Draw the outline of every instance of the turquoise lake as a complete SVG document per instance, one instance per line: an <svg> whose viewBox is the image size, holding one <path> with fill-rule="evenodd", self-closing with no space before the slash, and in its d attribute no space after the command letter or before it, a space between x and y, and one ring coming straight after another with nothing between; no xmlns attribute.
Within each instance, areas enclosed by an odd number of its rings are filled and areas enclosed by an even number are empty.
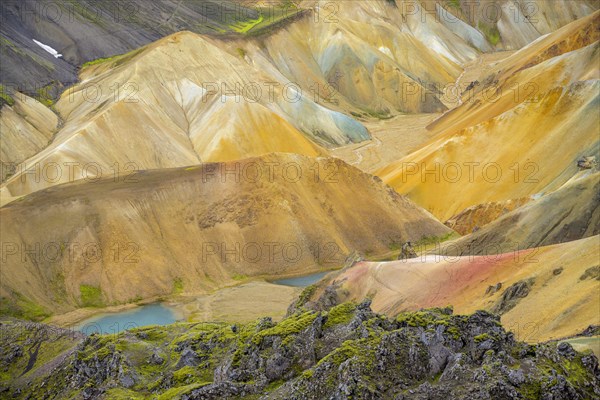
<svg viewBox="0 0 600 400"><path fill-rule="evenodd" d="M281 285L297 287L305 287L313 284L319 281L326 275L332 271L328 271L324 272L321 272L309 275L302 276L300 277L290 278L278 280L273 281L272 283Z"/></svg>
<svg viewBox="0 0 600 400"><path fill-rule="evenodd" d="M170 308L158 303L146 305L133 309L120 312L102 314L86 320L75 326L74 329L89 335L93 333L111 334L115 334L126 330L149 325L166 325L176 322L176 315Z"/></svg>
<svg viewBox="0 0 600 400"><path fill-rule="evenodd" d="M171 309L160 303L155 303L120 312L102 314L90 318L74 326L73 329L77 330L89 335L93 333L114 334L127 330L139 327L151 325L165 325L173 323L177 321L177 317ZM272 281L272 283L281 285L297 287L305 287L317 282L331 271L327 271L303 276Z"/></svg>

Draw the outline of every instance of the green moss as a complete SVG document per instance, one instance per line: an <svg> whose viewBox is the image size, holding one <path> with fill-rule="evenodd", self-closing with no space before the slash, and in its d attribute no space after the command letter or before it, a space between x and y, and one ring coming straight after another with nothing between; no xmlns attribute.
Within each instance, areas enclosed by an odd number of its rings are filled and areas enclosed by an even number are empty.
<svg viewBox="0 0 600 400"><path fill-rule="evenodd" d="M384 120L390 119L394 116L390 114L389 110L378 111L376 110L366 110L366 114L374 118Z"/></svg>
<svg viewBox="0 0 600 400"><path fill-rule="evenodd" d="M303 12L297 8L293 2L286 4L281 4L281 7L257 7L256 9L259 13L257 18L240 19L229 25L229 28L233 31L248 36L256 36L266 34L271 32L279 26L292 20Z"/></svg>
<svg viewBox="0 0 600 400"><path fill-rule="evenodd" d="M486 373L486 374L491 376L492 374L492 369L490 365L485 364L485 365L482 366L482 368Z"/></svg>
<svg viewBox="0 0 600 400"><path fill-rule="evenodd" d="M313 296L317 289L317 285L313 284L313 285L308 286L303 290L299 296L297 303L297 306L300 307L304 306L310 299Z"/></svg>
<svg viewBox="0 0 600 400"><path fill-rule="evenodd" d="M347 302L336 306L330 309L327 315L327 320L324 326L325 329L329 328L335 325L344 324L348 323L353 317L356 306L354 303Z"/></svg>
<svg viewBox="0 0 600 400"><path fill-rule="evenodd" d="M461 334L460 330L456 327L455 326L451 326L446 329L446 331L451 337L456 340L460 340L461 338Z"/></svg>
<svg viewBox="0 0 600 400"><path fill-rule="evenodd" d="M122 388L112 388L107 390L104 398L108 400L143 400L147 398L147 397L135 391Z"/></svg>
<svg viewBox="0 0 600 400"><path fill-rule="evenodd" d="M437 325L444 325L448 326L448 320L450 317L450 315L438 312L435 308L431 310L429 310L414 312L407 312L401 313L396 317L396 321L402 325L412 327L425 327Z"/></svg>
<svg viewBox="0 0 600 400"><path fill-rule="evenodd" d="M12 295L12 299L4 297L0 297L0 316L7 316L34 321L40 321L50 316L52 314L43 307L29 300L19 293L13 292Z"/></svg>
<svg viewBox="0 0 600 400"><path fill-rule="evenodd" d="M246 280L248 278L247 275L239 274L235 274L231 277L235 280L238 281Z"/></svg>
<svg viewBox="0 0 600 400"><path fill-rule="evenodd" d="M314 371L312 369L308 369L303 372L301 376L302 376L303 379L311 379L313 377Z"/></svg>
<svg viewBox="0 0 600 400"><path fill-rule="evenodd" d="M147 342L152 342L157 344L164 342L168 335L167 328L156 326L152 326L150 327L143 327L131 329L130 331L133 335L144 337Z"/></svg>
<svg viewBox="0 0 600 400"><path fill-rule="evenodd" d="M242 48L237 48L238 55L242 58L245 58L246 54L247 54L245 50Z"/></svg>
<svg viewBox="0 0 600 400"><path fill-rule="evenodd" d="M105 62L115 60L116 57L119 57L117 56L111 56L113 57L100 58L86 62L82 65L82 68L86 68L91 66L101 64Z"/></svg>
<svg viewBox="0 0 600 400"><path fill-rule="evenodd" d="M5 387L9 386L14 382L16 378L21 376L25 370L31 367L23 376L30 383L38 373L39 368L43 370L50 362L60 355L74 348L77 343L71 336L54 331L52 328L47 327L39 329L29 326L26 327L20 322L8 320L3 320L0 338L0 354L6 354L5 351L12 346L19 346L22 350L21 355L16 357L9 362L3 358L0 370L0 386ZM29 366L30 356L36 354L31 360L36 362ZM40 396L32 396L36 398L40 398ZM0 398L5 398L1 394Z"/></svg>
<svg viewBox="0 0 600 400"><path fill-rule="evenodd" d="M194 390L207 385L211 382L201 382L199 383L195 383L184 386L172 388L166 391L159 396L157 400L173 400L178 399L184 394L186 394Z"/></svg>
<svg viewBox="0 0 600 400"><path fill-rule="evenodd" d="M194 382L196 377L196 369L190 366L185 366L177 370L173 374L173 379L179 384L188 384Z"/></svg>
<svg viewBox="0 0 600 400"><path fill-rule="evenodd" d="M252 19L241 21L237 21L233 24L229 25L230 28L235 31L239 33L246 33L253 28L262 22L263 22L264 18L262 14L256 19Z"/></svg>
<svg viewBox="0 0 600 400"><path fill-rule="evenodd" d="M498 29L495 25L490 25L480 20L477 25L478 29L482 32L488 41L490 43L494 46L498 44L501 39L501 35Z"/></svg>
<svg viewBox="0 0 600 400"><path fill-rule="evenodd" d="M103 307L104 303L102 299L102 292L100 288L95 286L87 285L80 285L80 296L81 302L84 307Z"/></svg>
<svg viewBox="0 0 600 400"><path fill-rule="evenodd" d="M183 292L184 287L182 279L178 277L179 278L175 278L173 282L173 293L175 294L179 294Z"/></svg>
<svg viewBox="0 0 600 400"><path fill-rule="evenodd" d="M419 246L427 248L429 246L444 242L452 238L456 235L455 232L450 232L446 234L439 236L431 235L433 236L423 236L419 241L415 243L415 246Z"/></svg>
<svg viewBox="0 0 600 400"><path fill-rule="evenodd" d="M487 340L491 339L490 335L486 333L481 334L474 337L474 341L477 343L483 342Z"/></svg>
<svg viewBox="0 0 600 400"><path fill-rule="evenodd" d="M350 358L357 356L361 354L363 349L361 345L366 339L362 339L360 340L348 340L342 343L341 346L335 349L330 353L319 361L316 366L318 366L326 362L331 362L336 365L338 365Z"/></svg>
<svg viewBox="0 0 600 400"><path fill-rule="evenodd" d="M541 383L536 380L535 381L527 382L523 384L519 387L519 391L525 400L537 400L541 398Z"/></svg>
<svg viewBox="0 0 600 400"><path fill-rule="evenodd" d="M36 91L36 95L33 97L41 103L48 107L51 107L54 103L54 98L52 95L52 91L55 87L55 83L51 83L37 90Z"/></svg>
<svg viewBox="0 0 600 400"><path fill-rule="evenodd" d="M273 327L258 332L252 339L255 344L260 344L263 338L269 336L276 336L285 337L299 333L305 329L314 321L317 316L317 313L310 311L309 312L299 313L287 318L283 320Z"/></svg>
<svg viewBox="0 0 600 400"><path fill-rule="evenodd" d="M368 370L373 368L373 361L375 360L374 349L381 341L381 335L371 335L367 338L363 338L354 340L347 340L317 363L317 366L327 362L331 362L335 365L339 365L350 358L356 358L360 365Z"/></svg>
<svg viewBox="0 0 600 400"><path fill-rule="evenodd" d="M179 347L183 344L191 342L212 341L222 344L228 344L238 336L231 330L231 325L222 323L196 323L194 324L180 324L181 326L186 327L185 331L177 336L177 338L171 343L170 347L174 348Z"/></svg>
<svg viewBox="0 0 600 400"><path fill-rule="evenodd" d="M296 334L306 330L320 314L313 312L295 313L278 324L269 323L264 320L233 326L223 323L176 323L171 325L139 328L116 335L91 335L75 355L80 360L92 364L114 356L126 373L135 372L136 384L133 388L113 388L115 381L87 382L89 386L105 386L107 399L128 399L149 398L176 399L212 381L216 367L232 360L232 366L243 371L245 361L254 362L255 351L264 361L274 353L271 346L254 347L266 337L276 335L282 337L284 344L296 339ZM401 335L393 350L398 361L405 360L410 356L419 358L417 364L426 363L429 357L427 346L419 346L419 329L394 328L386 316L376 314L363 323L369 336L345 341L326 355L314 365L305 366L295 361L285 379L270 382L267 386L254 375L244 375L243 380L249 385L255 385L260 395L273 391L294 377L298 377L302 385L310 385L319 366L319 379L323 378L326 385L339 383L338 366L348 360L363 378L360 383L363 388L375 393L377 389L374 381L381 379L373 373L377 359L377 349L381 348L382 338L391 333ZM552 375L558 373L567 377L570 384L582 390L583 398L593 398L593 393L586 392L587 382L594 378L581 362L582 355L578 354L571 360L560 359L556 363L544 356L557 345L540 344L535 367L528 376L528 381L517 388L524 399L540 398L541 385L553 385ZM396 319L403 325L433 329L443 326L447 332L461 337L458 328L470 319L466 316L453 316L451 306L399 314ZM35 368L28 373L33 376L35 369L46 365L61 354L77 345L78 341L67 337L64 341L42 342ZM44 387L34 387L36 397L54 397L75 398L80 392L62 390L59 385L68 378L67 373L57 369L57 374L63 374L48 381ZM345 303L328 310L325 328L350 321L356 306L351 303ZM385 373L406 376L407 382L438 382L441 374L431 375L408 372L404 361ZM0 345L7 343L31 344L31 334L20 329L11 329L11 324L19 325L9 319L3 326L3 332L14 332L14 336L1 338ZM181 355L181 348L191 347L201 358L200 364L196 367L185 366L175 371L175 366ZM22 372L28 359L26 352L8 370L0 371L0 380L4 383ZM481 369L493 375L499 373L502 364L489 356L495 352L488 350ZM316 339L315 352L320 355L327 346L327 336ZM149 358L154 352L165 360L159 365L148 363ZM496 337L494 333L478 335L473 339L477 342ZM518 368L522 356L515 356L515 362L510 368ZM334 368L324 372L323 363ZM175 386L164 392L165 385ZM522 347L517 349L516 355L522 353Z"/></svg>
<svg viewBox="0 0 600 400"><path fill-rule="evenodd" d="M82 64L82 69L92 66L110 62L112 63L111 67L115 67L123 64L130 60L143 51L144 47L123 54L115 55L103 58L100 58L86 62L86 63Z"/></svg>
<svg viewBox="0 0 600 400"><path fill-rule="evenodd" d="M14 106L14 100L9 94L5 87L2 85L0 85L0 106L6 104L10 106Z"/></svg>
<svg viewBox="0 0 600 400"><path fill-rule="evenodd" d="M460 0L448 0L447 3L450 6L459 10L461 9Z"/></svg>
<svg viewBox="0 0 600 400"><path fill-rule="evenodd" d="M581 354L579 354L572 360L566 359L560 364L566 373L567 379L570 383L576 387L580 387L585 386L586 376L588 376L588 372L584 366L581 360Z"/></svg>
<svg viewBox="0 0 600 400"><path fill-rule="evenodd" d="M265 390L268 391L272 391L276 389L280 386L285 383L285 380L281 379L268 383L270 384L266 386Z"/></svg>

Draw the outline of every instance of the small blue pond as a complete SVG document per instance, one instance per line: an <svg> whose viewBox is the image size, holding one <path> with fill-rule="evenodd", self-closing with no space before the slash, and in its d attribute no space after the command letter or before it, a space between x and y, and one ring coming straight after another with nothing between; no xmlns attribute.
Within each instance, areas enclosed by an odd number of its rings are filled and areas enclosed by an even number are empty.
<svg viewBox="0 0 600 400"><path fill-rule="evenodd" d="M297 287L305 287L313 284L319 281L326 275L332 271L326 271L304 276L292 278L277 280L273 281L272 283L281 285Z"/></svg>
<svg viewBox="0 0 600 400"><path fill-rule="evenodd" d="M166 325L176 322L176 317L173 311L162 304L156 303L146 305L133 309L115 313L108 313L99 315L83 321L73 328L89 335L93 333L114 334L130 329L150 325Z"/></svg>

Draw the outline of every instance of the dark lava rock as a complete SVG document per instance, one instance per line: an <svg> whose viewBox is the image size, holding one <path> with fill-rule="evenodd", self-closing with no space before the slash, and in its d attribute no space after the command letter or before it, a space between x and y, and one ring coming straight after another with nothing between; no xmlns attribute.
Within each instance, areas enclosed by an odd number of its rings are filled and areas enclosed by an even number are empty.
<svg viewBox="0 0 600 400"><path fill-rule="evenodd" d="M368 300L359 304L343 303L325 311L300 310L277 323L266 317L249 324L236 324L235 333L230 324L181 324L144 329L148 337L144 342L135 332L118 335L96 335L85 338L75 337L73 350L33 371L36 378L30 381L25 377L1 383L9 388L1 396L30 399L61 398L101 398L115 389L126 397L134 392L145 398L177 396L183 400L204 399L250 398L280 400L363 399L457 400L524 399L593 399L600 395L598 360L593 354L580 354L567 343L541 343L533 345L517 342L512 334L502 328L499 316L481 310L471 315L452 315L452 308L438 308L402 313L392 318L372 312ZM2 326L1 349L11 349L8 343L22 347L33 340L28 331L17 331L15 322L13 329ZM1 366L5 372L22 362L22 357L10 363L5 356ZM525 291L516 287L507 298L519 297Z"/></svg>
<svg viewBox="0 0 600 400"><path fill-rule="evenodd" d="M558 344L557 349L559 353L560 354L565 357L571 359L575 356L576 352L570 344L566 342L562 342Z"/></svg>
<svg viewBox="0 0 600 400"><path fill-rule="evenodd" d="M501 297L498 301L492 308L493 313L503 314L515 307L518 302L529 294L530 288L534 285L534 280L532 277L531 279L519 281L509 287L503 292Z"/></svg>
<svg viewBox="0 0 600 400"><path fill-rule="evenodd" d="M176 366L176 368L180 368L186 366L197 366L200 362L201 361L197 354L191 348L187 347L182 351L181 356Z"/></svg>
<svg viewBox="0 0 600 400"><path fill-rule="evenodd" d="M154 352L148 361L149 364L157 365L161 365L164 363L164 359L162 357L155 353Z"/></svg>

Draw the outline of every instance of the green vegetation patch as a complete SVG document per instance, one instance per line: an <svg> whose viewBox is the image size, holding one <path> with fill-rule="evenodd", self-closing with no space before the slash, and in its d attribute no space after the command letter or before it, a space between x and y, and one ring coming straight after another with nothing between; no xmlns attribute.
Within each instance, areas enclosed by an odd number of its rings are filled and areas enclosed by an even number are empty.
<svg viewBox="0 0 600 400"><path fill-rule="evenodd" d="M184 288L183 282L181 278L178 277L174 279L173 284L173 293L175 294L179 294L183 292Z"/></svg>
<svg viewBox="0 0 600 400"><path fill-rule="evenodd" d="M302 313L298 313L285 319L273 327L258 332L252 339L255 344L260 344L263 338L269 336L278 336L286 338L291 335L298 334L309 326L316 318L318 314L312 311Z"/></svg>
<svg viewBox="0 0 600 400"><path fill-rule="evenodd" d="M391 112L388 110L366 110L366 115L370 116L370 117L382 120L385 120L393 118L393 115L389 113Z"/></svg>
<svg viewBox="0 0 600 400"><path fill-rule="evenodd" d="M474 341L477 343L483 342L487 340L491 339L490 335L486 333L481 334L474 337Z"/></svg>
<svg viewBox="0 0 600 400"><path fill-rule="evenodd" d="M5 85L0 85L0 107L6 104L10 106L13 106L15 102L13 98L10 95L4 86Z"/></svg>
<svg viewBox="0 0 600 400"><path fill-rule="evenodd" d="M130 390L123 388L112 388L107 390L105 397L106 400L144 400L147 398L141 394L136 392L137 391Z"/></svg>
<svg viewBox="0 0 600 400"><path fill-rule="evenodd" d="M290 20L302 13L302 10L298 9L291 1L286 4L282 4L281 7L259 7L255 10L259 12L257 18L240 19L230 23L228 27L234 32L249 36L255 36L267 33L288 20Z"/></svg>
<svg viewBox="0 0 600 400"><path fill-rule="evenodd" d="M172 388L166 391L158 397L158 400L172 400L181 398L182 395L187 394L194 390L210 384L210 382L206 382L202 383L196 383L184 386Z"/></svg>
<svg viewBox="0 0 600 400"><path fill-rule="evenodd" d="M235 31L239 33L246 33L253 28L259 24L263 22L264 18L262 14L256 19L252 20L238 21L233 24L230 25L230 28Z"/></svg>
<svg viewBox="0 0 600 400"><path fill-rule="evenodd" d="M427 247L440 243L444 242L453 238L456 236L455 232L450 232L446 234L441 236L423 236L419 241L414 244L416 246L422 246L427 248Z"/></svg>
<svg viewBox="0 0 600 400"><path fill-rule="evenodd" d="M40 305L30 300L18 293L13 293L12 298L0 297L0 315L7 316L34 321L40 321L50 316L50 312Z"/></svg>
<svg viewBox="0 0 600 400"><path fill-rule="evenodd" d="M54 98L52 93L56 85L55 83L51 83L37 90L34 96L35 99L47 107L53 106L54 102Z"/></svg>
<svg viewBox="0 0 600 400"><path fill-rule="evenodd" d="M237 274L233 274L232 278L237 281L242 281L247 279L248 277L248 276L243 274L239 274L235 273Z"/></svg>
<svg viewBox="0 0 600 400"><path fill-rule="evenodd" d="M86 62L86 63L82 64L82 69L92 66L106 63L110 62L112 63L111 67L119 66L134 58L137 55L144 51L145 47L139 48L123 54L110 56L105 58L100 58Z"/></svg>
<svg viewBox="0 0 600 400"><path fill-rule="evenodd" d="M317 363L317 367L324 363L331 362L335 365L339 365L345 361L352 358L356 358L360 365L367 369L371 369L373 362L375 359L374 350L381 341L381 335L370 335L370 338L364 338L344 341L340 346L324 357Z"/></svg>
<svg viewBox="0 0 600 400"><path fill-rule="evenodd" d="M118 57L119 56L111 56L113 57L100 58L93 60L87 62L82 65L82 68L86 68L91 66L101 64L108 61L111 61Z"/></svg>
<svg viewBox="0 0 600 400"><path fill-rule="evenodd" d="M461 10L461 7L460 0L447 0L447 4L452 7L456 9Z"/></svg>
<svg viewBox="0 0 600 400"><path fill-rule="evenodd" d="M443 325L448 326L452 315L451 316L452 310L450 306L444 309L432 309L414 312L404 312L397 315L396 320L401 326L416 327L426 327L434 325Z"/></svg>
<svg viewBox="0 0 600 400"><path fill-rule="evenodd" d="M84 307L103 307L104 305L102 293L101 289L98 287L90 285L80 285L80 296L81 302Z"/></svg>
<svg viewBox="0 0 600 400"><path fill-rule="evenodd" d="M317 289L317 285L313 284L312 284L303 289L303 290L299 296L297 303L296 302L297 307L301 307L305 305L310 299L313 296Z"/></svg>
<svg viewBox="0 0 600 400"><path fill-rule="evenodd" d="M347 303L343 303L334 307L328 312L327 316L327 320L324 326L325 329L341 324L345 324L349 322L352 318L356 309L356 304L349 302Z"/></svg>
<svg viewBox="0 0 600 400"><path fill-rule="evenodd" d="M490 44L491 43L494 47L499 43L501 39L501 35L496 25L490 25L482 21L478 21L477 27L484 35Z"/></svg>

